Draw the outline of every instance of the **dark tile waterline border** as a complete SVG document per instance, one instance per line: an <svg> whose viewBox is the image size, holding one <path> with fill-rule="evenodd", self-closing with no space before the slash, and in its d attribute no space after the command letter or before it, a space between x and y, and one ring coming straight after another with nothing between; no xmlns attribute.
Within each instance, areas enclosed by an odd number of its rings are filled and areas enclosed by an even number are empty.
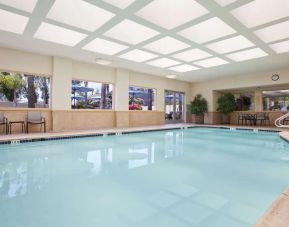
<svg viewBox="0 0 289 227"><path fill-rule="evenodd" d="M106 136L131 134L147 132L167 131L172 130L181 130L191 128L212 128L236 131L245 131L264 132L277 133L281 132L280 130L252 128L246 128L230 127L218 126L206 125L202 126L200 125L197 125L193 126L183 126L167 128L145 129L140 130L122 131L117 132L97 133L90 134L63 136L58 136L44 137L29 139L12 139L0 142L0 145L9 144L18 144L35 142L46 141L64 140L77 138L94 137Z"/></svg>

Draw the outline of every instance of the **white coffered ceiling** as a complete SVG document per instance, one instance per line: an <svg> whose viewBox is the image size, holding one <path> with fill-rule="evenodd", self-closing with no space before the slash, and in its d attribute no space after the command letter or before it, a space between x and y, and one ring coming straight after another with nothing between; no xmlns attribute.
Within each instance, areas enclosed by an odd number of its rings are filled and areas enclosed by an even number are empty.
<svg viewBox="0 0 289 227"><path fill-rule="evenodd" d="M24 0L0 0L0 46L19 49L43 54L68 57L77 60L94 63L96 58L113 60L112 67L118 67L163 76L170 74L176 74L178 80L191 81L200 81L216 77L237 75L289 67L289 1L285 0Z"/></svg>

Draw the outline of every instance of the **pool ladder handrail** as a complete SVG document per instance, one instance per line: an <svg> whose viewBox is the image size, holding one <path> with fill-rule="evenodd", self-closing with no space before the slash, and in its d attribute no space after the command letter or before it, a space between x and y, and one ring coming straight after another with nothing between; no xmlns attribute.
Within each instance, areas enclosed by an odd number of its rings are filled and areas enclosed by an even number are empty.
<svg viewBox="0 0 289 227"><path fill-rule="evenodd" d="M283 115L275 120L275 122L274 122L276 127L280 127L289 128L289 125L285 125L281 123L281 121L288 117L289 117L289 113L287 113Z"/></svg>

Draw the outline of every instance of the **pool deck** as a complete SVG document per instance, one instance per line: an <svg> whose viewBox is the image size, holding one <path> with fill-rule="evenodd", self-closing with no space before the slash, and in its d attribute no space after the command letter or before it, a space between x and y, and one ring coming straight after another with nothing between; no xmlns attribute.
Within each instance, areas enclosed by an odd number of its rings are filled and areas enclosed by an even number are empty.
<svg viewBox="0 0 289 227"><path fill-rule="evenodd" d="M73 137L82 136L97 135L136 132L152 131L173 129L177 129L189 127L205 127L228 128L237 128L241 130L248 129L258 129L268 131L278 131L281 138L289 142L289 128L264 127L260 127L228 125L203 125L187 124L183 123L181 124L172 124L153 126L140 127L130 128L122 128L100 129L83 130L71 131L55 132L39 133L21 134L3 135L0 136L0 142L11 141L30 140L58 138L69 138ZM268 210L259 220L254 227L289 227L289 186L276 200Z"/></svg>

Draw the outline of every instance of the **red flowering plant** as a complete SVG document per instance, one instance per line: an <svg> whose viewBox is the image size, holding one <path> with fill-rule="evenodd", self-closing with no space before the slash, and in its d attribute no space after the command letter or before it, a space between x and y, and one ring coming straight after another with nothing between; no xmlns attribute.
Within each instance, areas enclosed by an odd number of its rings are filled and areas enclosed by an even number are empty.
<svg viewBox="0 0 289 227"><path fill-rule="evenodd" d="M143 99L139 98L137 98L130 96L129 99L129 110L142 110L142 106L144 102Z"/></svg>
<svg viewBox="0 0 289 227"><path fill-rule="evenodd" d="M142 110L142 106L138 104L130 104L129 106L129 110Z"/></svg>

